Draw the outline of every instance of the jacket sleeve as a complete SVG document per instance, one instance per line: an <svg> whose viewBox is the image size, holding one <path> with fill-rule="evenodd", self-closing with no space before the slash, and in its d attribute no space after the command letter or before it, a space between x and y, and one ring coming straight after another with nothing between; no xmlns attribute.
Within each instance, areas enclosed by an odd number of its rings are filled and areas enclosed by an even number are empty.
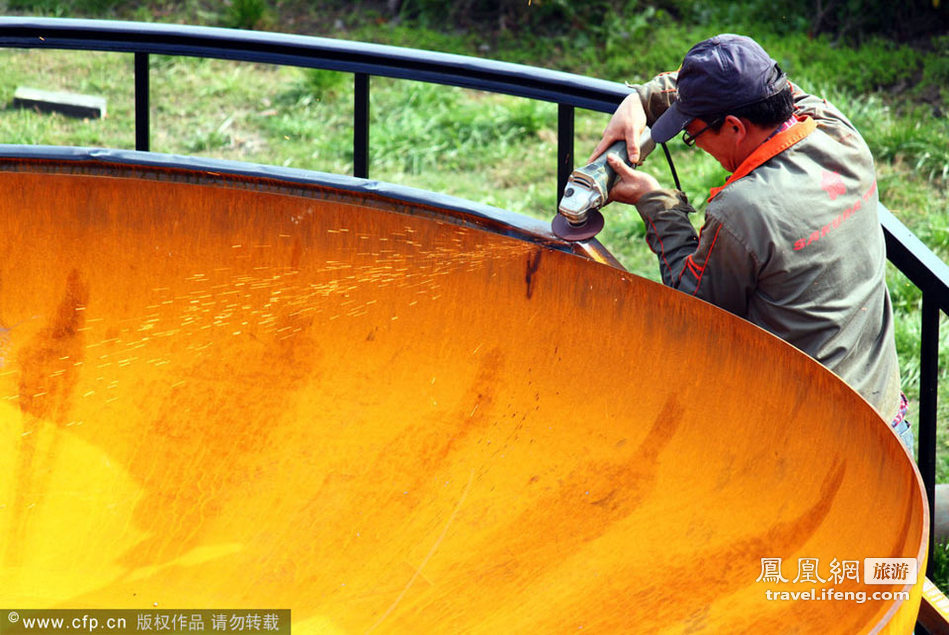
<svg viewBox="0 0 949 635"><path fill-rule="evenodd" d="M742 317L747 316L748 302L757 284L756 275L758 268L753 255L727 228L717 217L707 215L705 223L697 235L687 215L694 210L682 192L671 190L660 190L644 195L639 201L637 208L646 225L646 241L652 251L657 254L664 284L712 303Z"/></svg>
<svg viewBox="0 0 949 635"><path fill-rule="evenodd" d="M644 84L631 86L638 94L647 118L647 125L651 126L669 107L677 98L677 72L669 72L661 74Z"/></svg>

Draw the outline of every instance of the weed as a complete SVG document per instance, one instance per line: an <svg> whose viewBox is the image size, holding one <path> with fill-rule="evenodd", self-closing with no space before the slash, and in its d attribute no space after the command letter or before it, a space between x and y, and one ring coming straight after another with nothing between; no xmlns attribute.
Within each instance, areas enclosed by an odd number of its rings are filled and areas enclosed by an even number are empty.
<svg viewBox="0 0 949 635"><path fill-rule="evenodd" d="M223 26L242 29L251 29L263 26L270 22L270 9L266 0L231 0L223 15Z"/></svg>
<svg viewBox="0 0 949 635"><path fill-rule="evenodd" d="M215 132L200 135L195 137L185 145L187 150L192 153L198 153L216 149L227 146L230 142L230 138L223 134Z"/></svg>
<svg viewBox="0 0 949 635"><path fill-rule="evenodd" d="M120 4L122 0L7 0L5 4L10 10L24 10L52 17L63 17L74 14L102 15L111 11Z"/></svg>
<svg viewBox="0 0 949 635"><path fill-rule="evenodd" d="M930 579L937 587L944 590L949 588L949 542L937 542L934 547L933 558L933 572Z"/></svg>
<svg viewBox="0 0 949 635"><path fill-rule="evenodd" d="M321 69L307 69L305 73L305 88L317 99L322 99L326 97L333 97L344 91L347 86L352 84L352 74L329 70Z"/></svg>

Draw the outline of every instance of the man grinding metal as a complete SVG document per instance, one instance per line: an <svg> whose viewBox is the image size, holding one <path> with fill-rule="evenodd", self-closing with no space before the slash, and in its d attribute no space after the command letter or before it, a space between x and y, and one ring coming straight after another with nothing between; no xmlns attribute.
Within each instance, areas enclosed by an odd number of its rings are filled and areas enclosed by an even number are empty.
<svg viewBox="0 0 949 635"><path fill-rule="evenodd" d="M654 177L631 168L615 155L607 159L619 177L609 199L635 205L645 223L647 244L657 255L664 284L711 302L768 330L810 355L855 388L892 426L912 454L913 438L906 415L906 398L901 392L891 304L885 281L885 245L877 213L878 197L874 165L869 149L850 121L831 105L791 84L776 62L753 39L725 33L694 45L678 70L637 86L615 111L593 156L598 156L616 140L626 139L631 164L638 160L639 137L648 124L655 142L665 143L684 130L683 141L712 155L731 174L724 185L711 191L701 231L697 235L687 215L695 211L681 191L662 188Z"/></svg>

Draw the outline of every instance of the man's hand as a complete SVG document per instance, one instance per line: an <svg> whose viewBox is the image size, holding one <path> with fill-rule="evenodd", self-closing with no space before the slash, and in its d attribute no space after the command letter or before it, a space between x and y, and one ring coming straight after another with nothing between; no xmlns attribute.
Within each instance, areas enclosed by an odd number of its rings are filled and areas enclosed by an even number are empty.
<svg viewBox="0 0 949 635"><path fill-rule="evenodd" d="M610 166L617 174L617 180L609 193L609 201L617 201L635 205L644 194L661 188L657 180L649 174L635 170L621 160L617 154L608 154L607 159Z"/></svg>
<svg viewBox="0 0 949 635"><path fill-rule="evenodd" d="M627 144L627 150L630 162L639 163L639 138L646 126L646 117L638 93L634 91L625 98L614 113L604 131L603 136L587 162L591 162L598 157L611 145L618 140L625 139Z"/></svg>

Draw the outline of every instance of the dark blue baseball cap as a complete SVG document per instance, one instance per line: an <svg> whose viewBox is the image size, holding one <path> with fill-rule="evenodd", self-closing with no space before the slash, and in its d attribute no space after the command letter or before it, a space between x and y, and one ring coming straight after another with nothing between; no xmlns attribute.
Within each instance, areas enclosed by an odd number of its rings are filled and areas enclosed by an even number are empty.
<svg viewBox="0 0 949 635"><path fill-rule="evenodd" d="M692 47L685 57L677 75L677 99L655 122L651 130L652 139L659 143L664 143L679 133L696 117L706 121L727 114L732 110L760 102L777 94L788 85L787 78L775 61L752 38L731 34L722 34L703 41Z"/></svg>

